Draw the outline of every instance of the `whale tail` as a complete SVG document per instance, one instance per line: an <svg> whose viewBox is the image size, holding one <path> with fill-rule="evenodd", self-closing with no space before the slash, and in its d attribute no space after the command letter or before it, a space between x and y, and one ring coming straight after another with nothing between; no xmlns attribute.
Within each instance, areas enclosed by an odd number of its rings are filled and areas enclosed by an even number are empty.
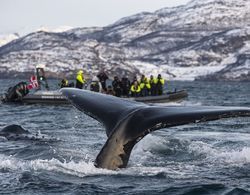
<svg viewBox="0 0 250 195"><path fill-rule="evenodd" d="M122 168L126 167L132 150L135 144L141 140L144 136L153 131L164 128L182 125L192 123L204 122L223 118L243 116L250 116L250 108L238 107L210 107L202 106L196 107L174 106L152 106L111 96L84 90L65 88L61 90L61 91L73 105L86 114L101 122L105 126L108 139L99 153L95 161L96 167L104 168L113 170L118 168Z"/></svg>

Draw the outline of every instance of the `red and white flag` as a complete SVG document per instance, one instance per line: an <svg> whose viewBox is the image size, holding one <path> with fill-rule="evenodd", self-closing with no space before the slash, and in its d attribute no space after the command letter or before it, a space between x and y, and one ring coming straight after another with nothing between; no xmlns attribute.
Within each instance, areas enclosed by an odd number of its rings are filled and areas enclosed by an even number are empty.
<svg viewBox="0 0 250 195"><path fill-rule="evenodd" d="M38 80L37 82L36 76L32 75L29 81L31 82L28 84L28 89L33 89L38 88L39 84L38 86Z"/></svg>

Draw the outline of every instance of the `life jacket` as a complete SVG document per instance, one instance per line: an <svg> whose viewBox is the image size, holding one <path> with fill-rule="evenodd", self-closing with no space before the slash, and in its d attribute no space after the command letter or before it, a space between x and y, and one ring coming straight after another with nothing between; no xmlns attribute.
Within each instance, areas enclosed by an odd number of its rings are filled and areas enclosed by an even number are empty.
<svg viewBox="0 0 250 195"><path fill-rule="evenodd" d="M149 81L147 81L146 84L145 84L147 89L151 89L151 83L150 85Z"/></svg>
<svg viewBox="0 0 250 195"><path fill-rule="evenodd" d="M158 79L157 78L153 78L153 83L156 84L158 83Z"/></svg>
<svg viewBox="0 0 250 195"><path fill-rule="evenodd" d="M78 71L77 75L76 80L82 84L84 84L86 82L83 76L83 71Z"/></svg>
<svg viewBox="0 0 250 195"><path fill-rule="evenodd" d="M148 81L147 77L144 77L144 79L140 80L140 88L143 89L146 87L148 88L148 86L146 86L148 82Z"/></svg>
<svg viewBox="0 0 250 195"><path fill-rule="evenodd" d="M131 86L131 90L134 94L134 92L139 93L141 90L140 86L136 86L138 87L136 89L134 85Z"/></svg>
<svg viewBox="0 0 250 195"><path fill-rule="evenodd" d="M68 86L68 81L69 80L65 79L65 85Z"/></svg>
<svg viewBox="0 0 250 195"><path fill-rule="evenodd" d="M159 79L157 77L157 84L164 85L165 82L163 78Z"/></svg>
<svg viewBox="0 0 250 195"><path fill-rule="evenodd" d="M140 82L140 85L139 85L141 89L144 89L145 85L145 83L144 82Z"/></svg>
<svg viewBox="0 0 250 195"><path fill-rule="evenodd" d="M66 79L62 79L61 84L61 88L66 87L68 87L68 80Z"/></svg>

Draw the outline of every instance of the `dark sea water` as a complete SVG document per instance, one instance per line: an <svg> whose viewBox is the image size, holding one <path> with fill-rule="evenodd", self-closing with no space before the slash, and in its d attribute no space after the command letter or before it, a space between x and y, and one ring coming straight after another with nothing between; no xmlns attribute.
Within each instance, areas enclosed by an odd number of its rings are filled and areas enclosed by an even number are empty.
<svg viewBox="0 0 250 195"><path fill-rule="evenodd" d="M93 162L106 140L105 130L99 123L70 106L28 105L10 105L0 104L0 129L11 124L18 124L35 134L44 135L46 139L20 141L12 141L0 140L0 194L191 194L250 194L250 118L239 118L227 119L197 124L185 125L157 131L147 136L135 146L127 168L116 171L112 171L95 168ZM170 88L185 89L190 93L188 99L176 105L212 105L235 106L250 106L250 83L198 82L171 82ZM1 93L18 80L0 80L0 89ZM52 86L56 87L56 81L49 81Z"/></svg>

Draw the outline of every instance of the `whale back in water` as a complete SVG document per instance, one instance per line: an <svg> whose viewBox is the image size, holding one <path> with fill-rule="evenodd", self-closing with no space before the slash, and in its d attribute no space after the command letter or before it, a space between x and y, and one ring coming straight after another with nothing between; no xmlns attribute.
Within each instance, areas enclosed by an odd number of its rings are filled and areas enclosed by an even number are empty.
<svg viewBox="0 0 250 195"><path fill-rule="evenodd" d="M106 142L95 160L96 167L111 169L123 168L126 167L132 150L135 144L141 140L146 135L151 132L159 129L193 123L215 120L223 118L243 116L250 116L250 108L238 107L228 107L200 106L196 107L176 106L154 106L127 100L108 95L106 95L89 91L69 88L63 88L61 91L73 105L86 114L94 118L100 122L105 126L108 138Z"/></svg>
<svg viewBox="0 0 250 195"><path fill-rule="evenodd" d="M21 126L13 124L14 125L10 125L5 127L0 131L0 135L17 134L15 135L26 134L30 134L30 132L22 128Z"/></svg>
<svg viewBox="0 0 250 195"><path fill-rule="evenodd" d="M33 137L30 132L22 128L21 126L13 124L14 125L10 125L3 128L0 132L0 137L2 137L8 140L15 140L28 139L32 137Z"/></svg>
<svg viewBox="0 0 250 195"><path fill-rule="evenodd" d="M39 134L40 133L33 134L26 130L21 127L21 126L13 124L5 127L0 131L0 134L1 140L14 140L12 141L21 140L32 140L49 141L57 141L59 140L52 137L52 138L45 135Z"/></svg>

